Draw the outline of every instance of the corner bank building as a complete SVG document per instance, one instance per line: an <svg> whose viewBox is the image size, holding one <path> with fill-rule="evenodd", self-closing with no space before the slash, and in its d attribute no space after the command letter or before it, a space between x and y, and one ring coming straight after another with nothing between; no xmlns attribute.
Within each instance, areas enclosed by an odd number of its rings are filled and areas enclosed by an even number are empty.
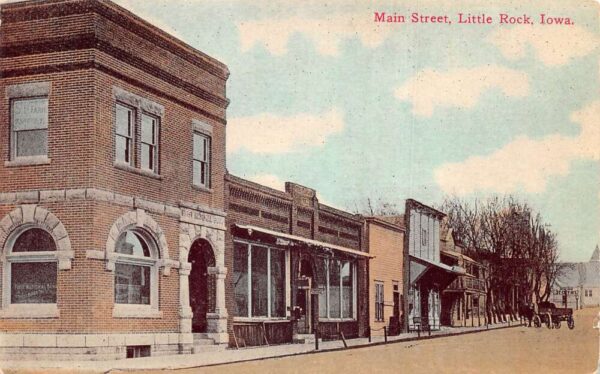
<svg viewBox="0 0 600 374"><path fill-rule="evenodd" d="M224 201L226 96L227 66L194 49L107 0L45 0L9 3L1 6L0 59L0 357L36 359L105 359L192 352L195 338L217 344L228 344L228 314L225 297L225 224Z"/></svg>

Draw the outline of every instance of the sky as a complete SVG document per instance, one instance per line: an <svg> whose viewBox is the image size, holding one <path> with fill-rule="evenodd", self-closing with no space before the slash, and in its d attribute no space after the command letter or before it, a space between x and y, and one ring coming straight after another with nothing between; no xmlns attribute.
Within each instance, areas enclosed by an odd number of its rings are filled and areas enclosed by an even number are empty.
<svg viewBox="0 0 600 374"><path fill-rule="evenodd" d="M368 199L398 205L402 210L404 198L413 198L430 205L440 204L445 196L456 196L469 200L497 194L513 194L536 209L557 234L563 261L587 261L600 240L600 82L598 4L592 1L517 2L505 1L314 1L118 0L114 1L198 49L226 63L231 73L227 85L227 97L232 101L227 111L227 165L229 172L281 190L286 180L317 189L320 201L352 212ZM422 15L447 15L452 24L410 23L410 16L414 11ZM493 24L458 24L458 13L492 16ZM530 15L533 24L498 24L501 12L513 16ZM374 12L406 16L406 23L375 23ZM550 17L570 18L574 25L540 24L541 12Z"/></svg>

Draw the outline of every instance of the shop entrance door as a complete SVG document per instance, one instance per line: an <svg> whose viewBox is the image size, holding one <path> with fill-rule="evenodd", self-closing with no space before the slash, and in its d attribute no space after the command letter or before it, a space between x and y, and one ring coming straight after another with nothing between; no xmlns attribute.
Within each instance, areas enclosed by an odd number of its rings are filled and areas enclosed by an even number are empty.
<svg viewBox="0 0 600 374"><path fill-rule="evenodd" d="M188 261L191 265L191 269L189 277L189 289L190 305L193 314L192 321L192 333L203 333L207 332L207 314L214 306L209 305L209 292L214 291L214 279L208 275L208 267L214 266L214 258L212 249L209 243L202 239L195 241L189 252Z"/></svg>
<svg viewBox="0 0 600 374"><path fill-rule="evenodd" d="M313 323L313 308L311 294L311 289L313 285L313 271L311 261L307 258L300 260L297 283L296 301L295 305L300 308L298 323L298 334L308 334L312 333Z"/></svg>

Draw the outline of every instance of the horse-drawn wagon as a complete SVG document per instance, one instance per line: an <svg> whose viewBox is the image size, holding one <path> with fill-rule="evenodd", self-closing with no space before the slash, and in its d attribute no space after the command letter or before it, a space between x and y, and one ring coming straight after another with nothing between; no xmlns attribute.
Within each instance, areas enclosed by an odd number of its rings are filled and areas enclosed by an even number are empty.
<svg viewBox="0 0 600 374"><path fill-rule="evenodd" d="M562 320L566 322L569 329L574 329L575 324L574 321L572 308L557 308L554 303L548 302L542 302L538 304L537 313L533 313L532 321L535 327L541 327L543 323L549 328L560 328Z"/></svg>

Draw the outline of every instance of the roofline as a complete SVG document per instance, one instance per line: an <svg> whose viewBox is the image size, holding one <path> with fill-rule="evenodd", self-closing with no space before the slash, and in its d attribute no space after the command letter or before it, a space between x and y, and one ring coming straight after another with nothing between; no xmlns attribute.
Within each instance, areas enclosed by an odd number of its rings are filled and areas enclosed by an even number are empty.
<svg viewBox="0 0 600 374"><path fill-rule="evenodd" d="M407 231L406 230L405 226L401 225L397 225L374 216L366 216L364 218L367 223L372 223L380 225L393 230L405 233Z"/></svg>

